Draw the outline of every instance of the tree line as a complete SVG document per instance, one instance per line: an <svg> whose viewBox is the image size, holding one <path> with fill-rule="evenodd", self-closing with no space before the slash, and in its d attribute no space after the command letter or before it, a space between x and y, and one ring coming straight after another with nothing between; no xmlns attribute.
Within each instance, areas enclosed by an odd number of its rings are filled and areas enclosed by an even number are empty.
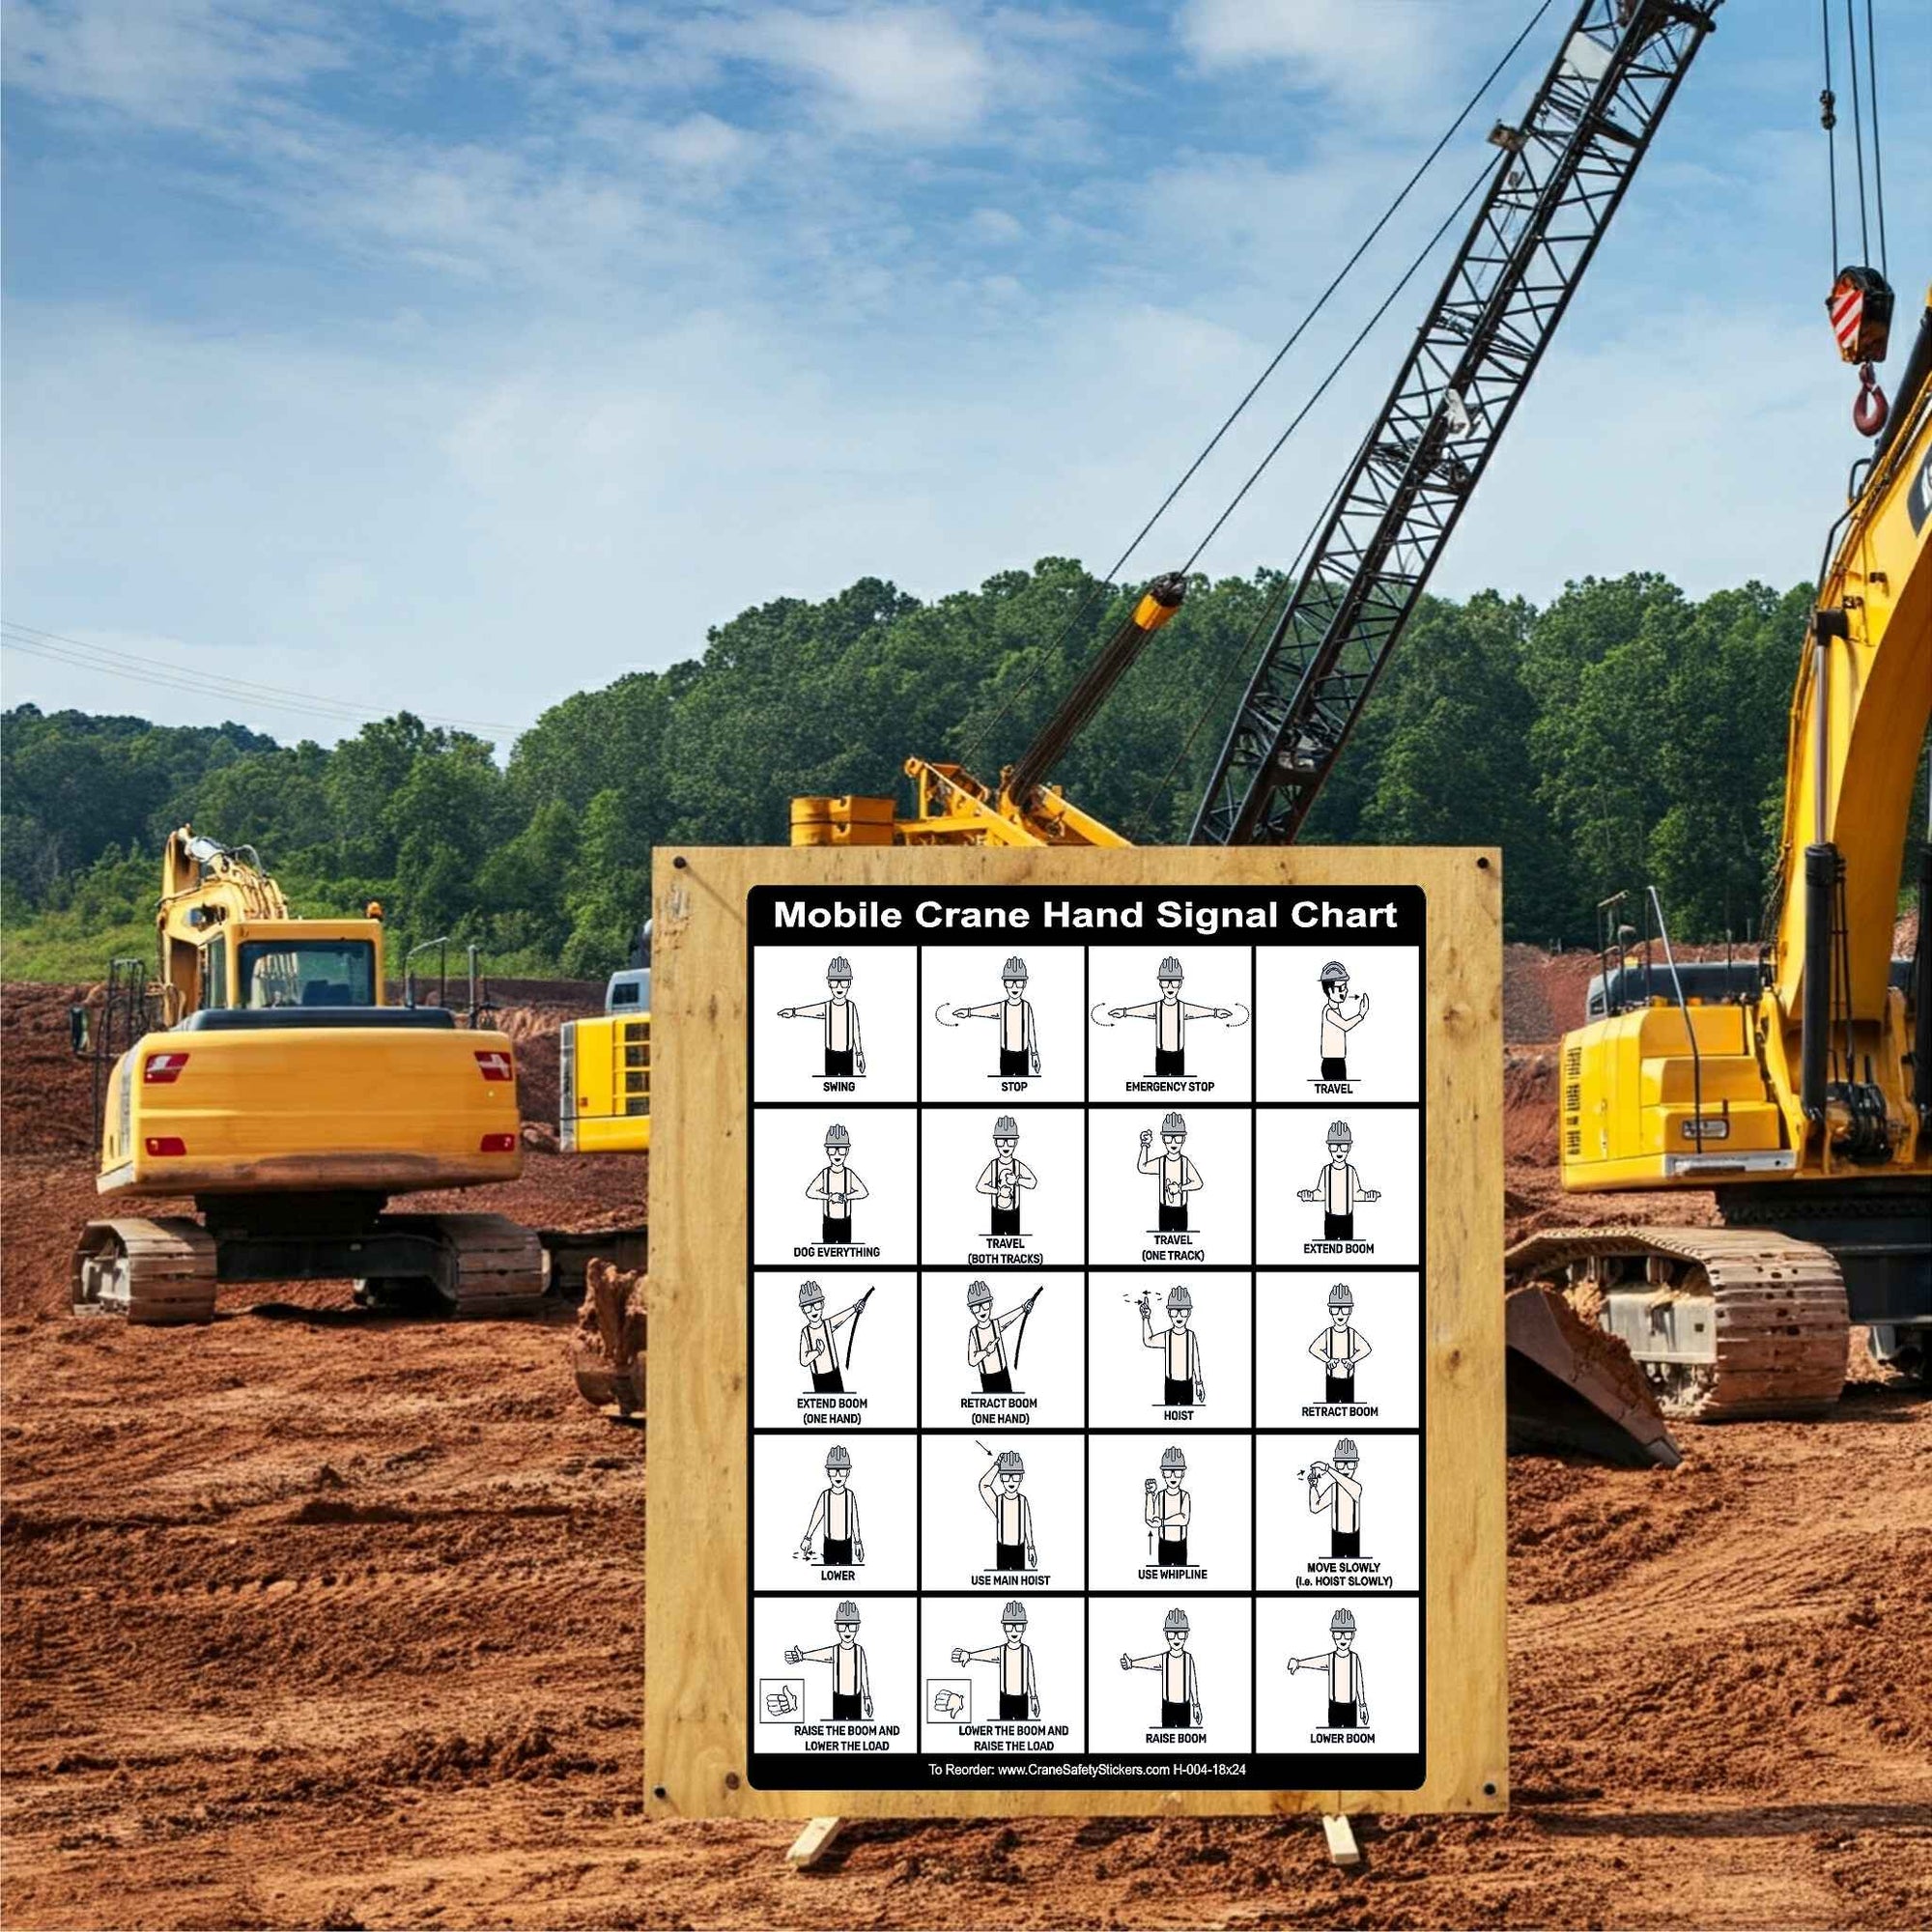
<svg viewBox="0 0 1932 1932"><path fill-rule="evenodd" d="M242 726L163 727L137 718L11 708L0 731L0 900L11 975L99 973L109 949L147 952L161 838L184 821L228 843L253 843L300 912L353 912L373 896L389 908L394 945L442 935L478 944L495 971L597 977L620 962L648 903L651 849L662 843L782 843L793 794L902 793L905 756L959 761L988 781L1018 754L1134 595L1055 557L930 602L868 578L823 601L774 599L710 631L703 655L571 696L543 714L507 751L399 712L332 746L283 743ZM1576 582L1543 609L1492 592L1424 600L1303 833L1308 842L1488 843L1503 847L1509 937L1591 944L1597 902L1612 890L1656 884L1683 939L1746 938L1764 899L1778 831L1787 715L1810 598L1804 584L1781 593L1755 582L1692 600L1658 574ZM1268 573L1198 582L1053 775L1085 809L1142 843L1182 840L1283 582Z"/></svg>

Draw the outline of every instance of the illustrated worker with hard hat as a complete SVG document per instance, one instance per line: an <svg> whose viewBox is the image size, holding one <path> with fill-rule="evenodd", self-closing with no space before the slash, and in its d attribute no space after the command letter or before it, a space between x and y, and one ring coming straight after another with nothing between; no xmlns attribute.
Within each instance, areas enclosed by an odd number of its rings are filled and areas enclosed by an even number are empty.
<svg viewBox="0 0 1932 1932"><path fill-rule="evenodd" d="M1161 1652L1136 1658L1123 1653L1120 1660L1122 1670L1138 1669L1155 1670L1161 1673L1161 1729L1204 1728L1204 1722L1195 1659L1187 1647L1189 1621L1184 1610L1177 1607L1168 1611L1163 1628L1166 1648Z"/></svg>
<svg viewBox="0 0 1932 1932"><path fill-rule="evenodd" d="M1302 1667L1326 1667L1328 1675L1328 1709L1326 1729L1366 1729L1371 1722L1366 1698L1365 1680L1361 1659L1354 1649L1356 1627L1351 1611L1344 1607L1336 1609L1330 1624L1333 1647L1329 1652L1287 1660L1287 1670L1293 1675Z"/></svg>
<svg viewBox="0 0 1932 1932"><path fill-rule="evenodd" d="M1012 1393L1011 1361L1007 1351L1006 1331L1016 1323L1023 1323L1043 1291L1037 1289L1018 1305L1001 1316L993 1313L994 1295L987 1283L979 1279L968 1286L967 1302L972 1321L968 1335L967 1351L968 1364L980 1373L981 1393Z"/></svg>
<svg viewBox="0 0 1932 1932"><path fill-rule="evenodd" d="M851 1459L845 1447L834 1443L828 1449L825 1466L828 1487L820 1492L799 1548L799 1557L812 1561L815 1540L820 1551L817 1560L827 1567L846 1567L865 1563L857 1495L850 1490Z"/></svg>
<svg viewBox="0 0 1932 1932"><path fill-rule="evenodd" d="M978 1483L979 1494L995 1520L996 1540L994 1569L1001 1571L1035 1571L1038 1568L1030 1500L1020 1492L1025 1473L1024 1460L1017 1451L1001 1451Z"/></svg>
<svg viewBox="0 0 1932 1932"><path fill-rule="evenodd" d="M838 1394L845 1392L838 1343L838 1330L850 1326L846 1341L847 1366L856 1330L856 1321L874 1290L870 1287L853 1303L829 1317L825 1312L825 1295L817 1281L806 1281L799 1290L798 1302L805 1321L800 1333L799 1364L810 1373L813 1392Z"/></svg>
<svg viewBox="0 0 1932 1932"><path fill-rule="evenodd" d="M1296 1191L1301 1202L1321 1202L1324 1209L1324 1240L1347 1240L1354 1238L1353 1214L1356 1203L1374 1203L1380 1198L1378 1190L1366 1189L1350 1159L1353 1132L1345 1121L1332 1122L1326 1135L1329 1163L1319 1171L1315 1187Z"/></svg>
<svg viewBox="0 0 1932 1932"><path fill-rule="evenodd" d="M1321 1078L1324 1080L1348 1080L1347 1054L1349 1034L1366 1018L1369 1010L1369 997L1365 990L1357 995L1353 1011L1348 1006L1350 976L1346 965L1332 959L1321 967L1320 980L1323 1001L1321 1022Z"/></svg>
<svg viewBox="0 0 1932 1932"><path fill-rule="evenodd" d="M1028 1612L1023 1603L1016 1601L1007 1604L1000 1618L1006 1640L1003 1644L976 1650L954 1647L951 1654L954 1665L991 1662L999 1666L999 1719L1005 1721L1038 1720L1040 1705L1033 1650L1024 1640L1028 1625Z"/></svg>
<svg viewBox="0 0 1932 1932"><path fill-rule="evenodd" d="M828 1164L816 1174L806 1189L807 1197L820 1200L822 1221L821 1243L827 1245L848 1245L852 1242L851 1224L851 1203L868 1198L868 1189L861 1178L849 1168L850 1137L845 1126L835 1122L828 1127L824 1147Z"/></svg>
<svg viewBox="0 0 1932 1932"><path fill-rule="evenodd" d="M1188 1195L1205 1185L1197 1167L1183 1152L1187 1130L1183 1117L1176 1111L1165 1115L1160 1129L1162 1152L1156 1156L1151 1148L1152 1130L1141 1130L1138 1172L1157 1178L1158 1228L1161 1232L1185 1232L1188 1228Z"/></svg>
<svg viewBox="0 0 1932 1932"><path fill-rule="evenodd" d="M784 1661L792 1666L806 1661L829 1662L833 1667L833 1721L871 1720L874 1713L866 1653L856 1640L861 1620L857 1605L850 1601L840 1601L836 1607L833 1619L838 1641L833 1645L808 1650L793 1646L784 1651Z"/></svg>
<svg viewBox="0 0 1932 1932"><path fill-rule="evenodd" d="M1160 1482L1150 1476L1145 1482L1144 1518L1154 1545L1154 1561L1163 1568L1187 1566L1187 1538L1191 1516L1191 1493L1180 1486L1187 1469L1184 1453L1177 1446L1164 1450L1159 1461Z"/></svg>
<svg viewBox="0 0 1932 1932"><path fill-rule="evenodd" d="M1033 1004L1025 996L1030 975L1022 957L1009 957L1001 974L1006 996L1003 1001L973 1007L954 1007L954 1019L978 1017L995 1019L1000 1022L999 1076L1009 1078L1039 1077L1040 1060Z"/></svg>
<svg viewBox="0 0 1932 1932"><path fill-rule="evenodd" d="M1199 1336L1191 1327L1192 1296L1184 1285L1176 1284L1165 1300L1170 1325L1156 1331L1151 1321L1150 1293L1144 1292L1137 1300L1143 1322L1143 1347L1164 1352L1163 1404L1167 1406L1195 1406L1205 1405L1206 1398Z"/></svg>
<svg viewBox="0 0 1932 1932"><path fill-rule="evenodd" d="M1185 1074L1184 1028L1188 1018L1232 1018L1232 1009L1194 1006L1179 998L1183 976L1179 960L1171 954L1161 960L1156 975L1159 997L1155 1002L1136 1006L1109 1009L1109 1018L1130 1017L1151 1019L1155 1024L1155 1076L1180 1076Z"/></svg>
<svg viewBox="0 0 1932 1932"><path fill-rule="evenodd" d="M991 1199L991 1234L995 1236L1020 1236L1020 1191L1037 1186L1037 1175L1016 1156L1019 1132L1015 1119L1008 1114L998 1118L993 1127L994 1157L981 1172L976 1184L978 1192Z"/></svg>
<svg viewBox="0 0 1932 1932"><path fill-rule="evenodd" d="M826 1077L849 1077L866 1074L866 1064L857 1005L848 998L853 976L849 960L836 955L827 967L828 1000L811 1005L779 1009L780 1019L817 1018L823 1021L824 1072Z"/></svg>
<svg viewBox="0 0 1932 1932"><path fill-rule="evenodd" d="M1360 1456L1353 1439L1343 1437L1337 1443L1332 1463L1321 1461L1312 1462L1306 1471L1309 1512L1328 1511L1331 1526L1331 1558L1359 1558L1362 1488L1356 1478Z"/></svg>
<svg viewBox="0 0 1932 1932"><path fill-rule="evenodd" d="M1330 1290L1326 1302L1331 1315L1328 1325L1312 1341L1308 1353L1324 1363L1325 1382L1324 1401L1332 1405L1351 1405L1355 1402L1354 1381L1356 1364L1373 1353L1369 1343L1351 1323L1353 1297L1349 1286L1339 1283Z"/></svg>

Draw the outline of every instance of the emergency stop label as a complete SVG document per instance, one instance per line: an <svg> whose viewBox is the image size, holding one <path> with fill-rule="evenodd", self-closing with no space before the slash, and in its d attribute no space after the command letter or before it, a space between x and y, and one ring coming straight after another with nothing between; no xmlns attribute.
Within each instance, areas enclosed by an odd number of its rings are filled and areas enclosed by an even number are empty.
<svg viewBox="0 0 1932 1932"><path fill-rule="evenodd" d="M1199 1788L1413 1788L1423 1783L1425 1321L1424 895L1417 888L757 888L749 895L749 1766L761 1789L966 1789L990 1770L1100 1787L1148 1779Z"/></svg>

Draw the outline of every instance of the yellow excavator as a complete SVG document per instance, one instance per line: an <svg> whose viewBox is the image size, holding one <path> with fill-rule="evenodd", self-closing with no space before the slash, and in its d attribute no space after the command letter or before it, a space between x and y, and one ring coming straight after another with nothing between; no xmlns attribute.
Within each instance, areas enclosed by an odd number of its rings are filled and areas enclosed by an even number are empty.
<svg viewBox="0 0 1932 1932"><path fill-rule="evenodd" d="M250 847L230 848L185 826L166 840L156 923L158 974L150 979L141 962L115 962L103 1007L75 1011L74 1047L95 1057L100 1193L117 1203L192 1195L197 1214L96 1220L82 1232L71 1267L73 1309L156 1324L210 1321L221 1283L352 1278L365 1305L436 1303L458 1315L531 1313L545 1294L547 1262L539 1236L497 1214L386 1212L391 1196L513 1180L523 1169L515 1050L508 1037L438 1006L387 1004L381 907L361 919L298 919Z"/></svg>
<svg viewBox="0 0 1932 1932"><path fill-rule="evenodd" d="M1565 1037L1560 1061L1561 1177L1571 1191L1712 1190L1720 1228L1607 1226L1545 1231L1517 1246L1507 1260L1514 1280L1560 1285L1628 1345L1669 1415L1703 1420L1822 1412L1839 1399L1851 1322L1866 1326L1872 1355L1922 1380L1932 1347L1932 839L1920 854L1917 955L1890 957L1910 800L1932 709L1932 294L1886 423L1833 535L1791 703L1780 858L1763 954L1747 962L1677 960L1653 891L1639 928L1619 922L1590 993L1590 1021Z"/></svg>

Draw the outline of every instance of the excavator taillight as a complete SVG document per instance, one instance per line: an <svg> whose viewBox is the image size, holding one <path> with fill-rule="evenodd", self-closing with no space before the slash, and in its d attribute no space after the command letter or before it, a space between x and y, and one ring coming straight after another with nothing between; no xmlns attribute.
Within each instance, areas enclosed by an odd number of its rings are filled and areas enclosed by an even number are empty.
<svg viewBox="0 0 1932 1932"><path fill-rule="evenodd" d="M185 1157L186 1151L185 1140L176 1136L148 1136L145 1140L145 1151L152 1157Z"/></svg>
<svg viewBox="0 0 1932 1932"><path fill-rule="evenodd" d="M485 1081L507 1082L514 1078L514 1064L510 1055L500 1050L477 1050L473 1056Z"/></svg>
<svg viewBox="0 0 1932 1932"><path fill-rule="evenodd" d="M507 1132L498 1132L482 1135L480 1146L481 1151L497 1153L514 1151L517 1144L516 1134Z"/></svg>
<svg viewBox="0 0 1932 1932"><path fill-rule="evenodd" d="M143 1084L171 1084L178 1080L190 1057L186 1051L159 1051L149 1056L143 1065Z"/></svg>

